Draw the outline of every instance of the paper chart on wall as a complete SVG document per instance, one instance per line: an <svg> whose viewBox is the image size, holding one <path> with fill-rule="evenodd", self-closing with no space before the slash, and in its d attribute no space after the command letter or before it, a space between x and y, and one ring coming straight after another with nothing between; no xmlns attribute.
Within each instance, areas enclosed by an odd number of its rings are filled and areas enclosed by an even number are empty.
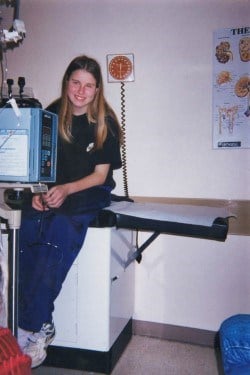
<svg viewBox="0 0 250 375"><path fill-rule="evenodd" d="M238 149L250 148L250 27L239 27L241 28L222 29L215 31L213 37L213 149L219 149L239 148Z"/></svg>

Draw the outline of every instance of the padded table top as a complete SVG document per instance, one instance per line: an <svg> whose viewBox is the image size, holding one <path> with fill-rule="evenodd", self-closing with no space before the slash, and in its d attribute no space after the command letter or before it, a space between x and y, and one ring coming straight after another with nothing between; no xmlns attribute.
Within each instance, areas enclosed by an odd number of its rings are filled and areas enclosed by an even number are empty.
<svg viewBox="0 0 250 375"><path fill-rule="evenodd" d="M232 216L227 207L211 207L205 206L178 204L148 203L141 203L123 201L119 202L112 202L110 206L102 210L92 226L104 227L107 226L115 226L118 228L123 228L142 231L146 231L163 233L187 236L211 239L222 241L226 239L228 228L228 218Z"/></svg>

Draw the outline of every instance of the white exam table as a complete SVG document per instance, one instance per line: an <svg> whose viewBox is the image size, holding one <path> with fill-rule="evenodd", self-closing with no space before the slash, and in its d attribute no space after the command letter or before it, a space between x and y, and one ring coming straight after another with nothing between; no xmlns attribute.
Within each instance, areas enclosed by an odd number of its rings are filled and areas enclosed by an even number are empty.
<svg viewBox="0 0 250 375"><path fill-rule="evenodd" d="M130 256L126 263L126 266L136 259L140 263L142 253L150 244L150 243L162 233L183 236L200 238L221 241L225 241L228 233L228 219L232 216L227 207L210 207L202 205L169 204L157 203L139 203L128 201L122 201L118 202L112 202L110 206L101 211L97 219L92 224L92 226L102 227L109 226L114 226L117 228L124 228L139 231L143 231L154 232L148 240Z"/></svg>
<svg viewBox="0 0 250 375"><path fill-rule="evenodd" d="M228 233L228 219L231 215L227 207L211 207L194 205L151 203L138 203L124 200L114 202L108 207L102 210L89 228L84 245L66 279L62 291L55 304L54 320L57 330L56 339L48 349L48 354L45 365L49 366L76 369L106 373L111 372L130 339L132 335L132 320L134 309L134 281L135 261L140 262L142 257L142 253L160 233L182 236L194 237L220 241L225 241ZM150 237L139 247L135 245L133 235L136 231L150 232Z"/></svg>

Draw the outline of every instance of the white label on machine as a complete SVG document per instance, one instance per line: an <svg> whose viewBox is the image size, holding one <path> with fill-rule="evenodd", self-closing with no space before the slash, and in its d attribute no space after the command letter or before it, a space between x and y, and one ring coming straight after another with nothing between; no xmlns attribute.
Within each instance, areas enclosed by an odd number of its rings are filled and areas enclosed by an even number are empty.
<svg viewBox="0 0 250 375"><path fill-rule="evenodd" d="M26 176L28 173L28 158L27 154L28 144L28 138L26 130L13 130L0 130L0 176Z"/></svg>

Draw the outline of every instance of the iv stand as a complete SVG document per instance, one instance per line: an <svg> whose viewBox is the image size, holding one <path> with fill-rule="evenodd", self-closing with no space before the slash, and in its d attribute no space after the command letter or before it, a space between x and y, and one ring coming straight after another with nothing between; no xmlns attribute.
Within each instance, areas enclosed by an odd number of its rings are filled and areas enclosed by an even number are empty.
<svg viewBox="0 0 250 375"><path fill-rule="evenodd" d="M9 276L8 289L8 326L15 337L17 337L18 319L18 292L19 270L19 257L18 253L19 249L19 231L21 223L21 210L17 210L13 209L6 204L4 194L6 189L22 190L25 188L29 188L34 193L44 193L48 191L47 185L42 184L8 183L0 183L0 216L8 221L8 229L10 229L10 237L8 253L8 272Z"/></svg>

